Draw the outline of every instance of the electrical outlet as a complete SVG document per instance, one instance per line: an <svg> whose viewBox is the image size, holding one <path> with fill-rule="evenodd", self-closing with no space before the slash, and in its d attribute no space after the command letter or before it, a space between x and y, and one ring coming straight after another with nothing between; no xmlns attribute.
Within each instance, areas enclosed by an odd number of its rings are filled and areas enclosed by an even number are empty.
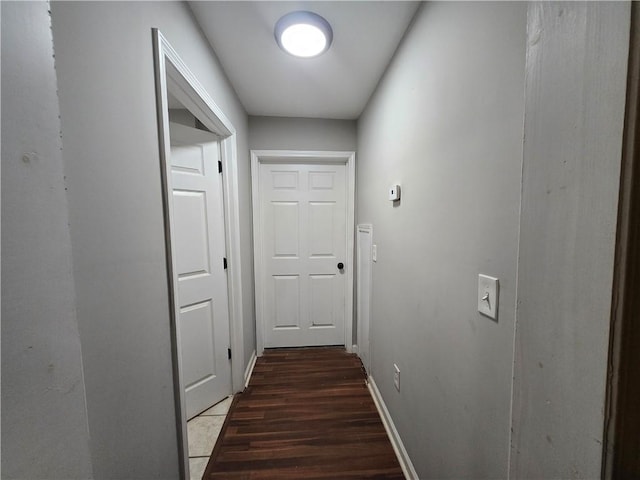
<svg viewBox="0 0 640 480"><path fill-rule="evenodd" d="M395 364L394 365L394 383L395 387L398 392L400 391L400 371L399 367Z"/></svg>

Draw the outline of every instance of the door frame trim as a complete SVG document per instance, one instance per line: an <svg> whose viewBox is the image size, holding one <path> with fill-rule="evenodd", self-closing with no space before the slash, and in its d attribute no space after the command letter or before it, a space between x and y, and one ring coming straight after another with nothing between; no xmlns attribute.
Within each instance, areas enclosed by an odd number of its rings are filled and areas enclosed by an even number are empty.
<svg viewBox="0 0 640 480"><path fill-rule="evenodd" d="M264 302L264 291L262 279L263 265L261 242L262 234L260 223L261 214L259 178L259 168L261 163L293 163L345 164L346 169L346 188L347 192L346 205L347 210L346 223L346 255L345 264L349 267L346 271L346 283L344 337L345 347L350 354L353 350L353 335L354 269L355 217L355 151L317 151L295 150L251 150L252 201L253 207L253 234L255 283L256 319L256 333L257 355L261 356L264 350L264 316L262 310Z"/></svg>
<svg viewBox="0 0 640 480"><path fill-rule="evenodd" d="M364 329L362 327L364 320L361 315L358 299L358 293L362 284L359 277L360 273L358 269L358 257L356 257L355 265L356 271L355 296L356 305L355 309L356 313L356 341L360 358L362 359L363 345L364 345L362 333ZM356 227L356 251L359 252L360 245L359 242L359 233L365 233L370 235L372 249L373 247L373 224L358 224ZM364 365L367 374L371 376L371 366L372 360L370 334L367 338L367 344L368 348L366 352L368 365ZM372 292L370 289L369 304L369 315L366 320L368 324L368 332L370 333L371 329ZM373 281L373 259L372 252L370 252L371 263L368 278L369 286L372 287Z"/></svg>
<svg viewBox="0 0 640 480"><path fill-rule="evenodd" d="M155 85L161 173L168 284L173 375L180 472L182 480L190 478L187 434L186 405L180 353L180 334L177 322L179 315L179 306L174 295L178 287L175 255L172 250L175 240L171 228L173 209L170 199L171 189L168 90L211 131L220 137L221 159L223 166L223 189L226 250L229 259L228 278L230 347L233 353L231 368L232 392L240 392L244 386L244 366L243 311L238 177L237 160L237 140L235 128L167 40L157 28L152 28L154 57Z"/></svg>

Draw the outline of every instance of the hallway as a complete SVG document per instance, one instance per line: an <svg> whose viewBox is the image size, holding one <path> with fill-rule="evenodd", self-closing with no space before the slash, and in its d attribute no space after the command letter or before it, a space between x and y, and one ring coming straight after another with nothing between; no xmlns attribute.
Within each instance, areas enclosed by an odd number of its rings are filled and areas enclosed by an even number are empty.
<svg viewBox="0 0 640 480"><path fill-rule="evenodd" d="M313 348L268 350L257 362L247 389L235 397L220 437L205 472L204 479L266 478L353 478L404 479L403 474L367 386L362 364L356 355L346 353L343 348Z"/></svg>
<svg viewBox="0 0 640 480"><path fill-rule="evenodd" d="M640 76L630 59L640 51L640 5L636 2L254 2L56 2L0 2L2 57L2 225L2 399L2 479L184 480L207 463L215 442L200 450L188 449L203 424L220 431L224 422L210 404L243 391L259 358L251 388L238 399L209 477L231 476L247 454L251 468L274 467L295 478L337 452L344 466L357 469L359 454L383 462L378 471L400 476L388 447L380 415L407 479L598 478L612 466L616 349L625 343L618 317L631 276L621 270L626 235L636 231L620 221L635 212L627 190L636 188L631 129L632 85ZM316 199L312 216L291 192L309 185L308 175L271 175L270 214L280 215L255 227L260 181L257 158L280 157L285 153L301 159L332 153L353 155L352 218L335 230L347 253L332 248L327 228L334 199ZM327 319L329 306L340 307L345 335L315 345L338 344L364 357L374 409L355 358L344 370L341 387L326 387L322 375L298 375L298 365L280 365L294 352L263 352L263 348L311 344L265 342L260 303L277 312L283 332L297 327L289 319ZM329 21L334 33L329 50L316 58L297 59L279 48L274 26L294 8L303 8ZM172 164L166 126L173 120L219 135L217 159ZM210 174L222 183L225 229L210 229L207 189L175 186L181 201L169 201L174 181ZM208 277L214 268L218 279L227 277L228 323L205 297L189 299L174 286ZM260 255L292 265L311 252L327 271L272 271L269 302L257 286ZM186 389L212 379L211 359L231 374L224 391L187 415ZM195 231L182 269L170 250L187 237L170 228L175 205L186 206ZM352 297L368 279L363 301L323 300L333 292L330 279L341 275ZM349 426L324 440L305 430L342 421ZM257 235L265 226L279 234L278 246L269 251ZM370 245L352 253L359 227L371 227ZM183 370L182 339L201 364ZM331 190L330 175L314 175L317 191ZM337 408L324 399L325 388L342 394ZM292 395L282 380L300 380L303 393ZM253 430L252 415L273 432ZM214 351L191 347L220 340ZM208 412L189 426L186 419L200 411ZM226 248L206 248L216 236ZM496 292L485 299L487 276ZM184 328L183 316L203 329ZM384 60L371 70L369 55ZM286 371L269 381L274 366ZM358 259L369 266L358 276Z"/></svg>

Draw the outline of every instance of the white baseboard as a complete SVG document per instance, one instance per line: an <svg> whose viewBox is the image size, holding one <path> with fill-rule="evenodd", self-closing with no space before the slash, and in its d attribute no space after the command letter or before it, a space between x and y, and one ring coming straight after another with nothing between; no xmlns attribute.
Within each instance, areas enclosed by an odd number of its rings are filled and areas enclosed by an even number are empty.
<svg viewBox="0 0 640 480"><path fill-rule="evenodd" d="M351 349L351 353L357 354L359 353L358 346L357 344L353 344Z"/></svg>
<svg viewBox="0 0 640 480"><path fill-rule="evenodd" d="M418 474L415 470L391 417L390 414L376 385L373 377L368 376L368 386L385 428L404 474L407 480L419 480Z"/></svg>
<svg viewBox="0 0 640 480"><path fill-rule="evenodd" d="M256 363L257 359L256 351L254 350L252 353L250 360L245 371L244 377L245 381L245 388L247 388L250 378Z"/></svg>

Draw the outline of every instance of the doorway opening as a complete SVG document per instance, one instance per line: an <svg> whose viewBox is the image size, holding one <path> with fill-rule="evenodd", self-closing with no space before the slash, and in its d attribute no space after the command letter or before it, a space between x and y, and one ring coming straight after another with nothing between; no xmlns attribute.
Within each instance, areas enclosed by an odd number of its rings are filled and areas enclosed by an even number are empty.
<svg viewBox="0 0 640 480"><path fill-rule="evenodd" d="M252 150L252 184L254 249L256 300L256 332L257 352L260 356L265 348L337 345L344 345L348 352L353 352L354 211L355 195L355 152Z"/></svg>
<svg viewBox="0 0 640 480"><path fill-rule="evenodd" d="M241 275L236 144L235 128L158 29L153 29L157 111L164 212L171 327L178 452L181 466L181 478L189 479L189 461L187 420L220 400L218 396L240 391L244 385Z"/></svg>

